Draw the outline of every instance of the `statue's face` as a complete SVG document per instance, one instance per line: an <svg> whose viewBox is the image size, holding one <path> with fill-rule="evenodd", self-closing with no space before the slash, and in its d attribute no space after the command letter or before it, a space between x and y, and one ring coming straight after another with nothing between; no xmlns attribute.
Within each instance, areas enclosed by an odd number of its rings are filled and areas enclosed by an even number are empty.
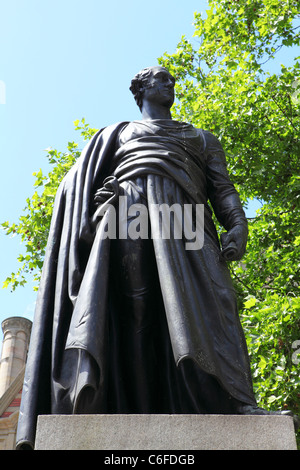
<svg viewBox="0 0 300 470"><path fill-rule="evenodd" d="M147 85L143 91L143 100L147 100L149 102L157 103L170 108L174 101L174 92L175 80L173 76L163 67L156 66L151 68L152 73L148 79Z"/></svg>

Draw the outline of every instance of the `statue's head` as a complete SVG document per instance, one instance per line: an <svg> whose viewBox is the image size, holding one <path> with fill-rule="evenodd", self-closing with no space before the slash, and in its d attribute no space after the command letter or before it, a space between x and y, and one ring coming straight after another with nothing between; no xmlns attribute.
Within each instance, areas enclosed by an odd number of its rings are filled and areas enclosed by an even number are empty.
<svg viewBox="0 0 300 470"><path fill-rule="evenodd" d="M143 69L135 75L131 82L130 89L134 96L136 103L142 111L143 98L145 90L147 90L155 87L164 88L169 91L169 107L171 107L174 101L174 91L175 79L168 71L165 67L158 66L154 66Z"/></svg>

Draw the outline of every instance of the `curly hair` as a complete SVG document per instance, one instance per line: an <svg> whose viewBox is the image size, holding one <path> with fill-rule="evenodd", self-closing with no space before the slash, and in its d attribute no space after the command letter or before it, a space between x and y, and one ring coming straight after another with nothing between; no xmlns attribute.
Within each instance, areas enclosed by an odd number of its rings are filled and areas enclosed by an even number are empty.
<svg viewBox="0 0 300 470"><path fill-rule="evenodd" d="M147 67L138 72L131 81L130 91L133 93L135 100L140 110L142 110L143 94L143 89L150 87L152 85L149 85L148 80L152 73L152 68L154 67ZM164 67L160 67L166 71L168 70Z"/></svg>
<svg viewBox="0 0 300 470"><path fill-rule="evenodd" d="M147 87L149 77L151 76L152 72L151 67L147 67L138 72L131 81L130 91L133 93L135 101L140 109L141 111L142 105L142 98L143 94L142 89L143 88Z"/></svg>

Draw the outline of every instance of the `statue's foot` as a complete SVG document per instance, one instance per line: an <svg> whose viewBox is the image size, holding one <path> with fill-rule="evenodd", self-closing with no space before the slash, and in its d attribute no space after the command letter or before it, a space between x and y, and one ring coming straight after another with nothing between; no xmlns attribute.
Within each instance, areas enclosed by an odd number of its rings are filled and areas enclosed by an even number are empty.
<svg viewBox="0 0 300 470"><path fill-rule="evenodd" d="M270 415L270 416L274 415L289 416L293 417L294 424L295 430L296 431L299 429L300 425L300 420L298 416L293 413L289 410L273 411L269 411L264 409L257 406L255 406L243 404L238 409L238 414L249 415Z"/></svg>

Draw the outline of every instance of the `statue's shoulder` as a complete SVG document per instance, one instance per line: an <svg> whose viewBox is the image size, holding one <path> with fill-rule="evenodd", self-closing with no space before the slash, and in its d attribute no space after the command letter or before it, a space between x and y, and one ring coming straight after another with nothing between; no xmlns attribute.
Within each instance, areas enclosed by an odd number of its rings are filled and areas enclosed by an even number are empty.
<svg viewBox="0 0 300 470"><path fill-rule="evenodd" d="M105 130L112 131L121 127L127 126L130 122L131 121L120 121L109 125L102 129Z"/></svg>
<svg viewBox="0 0 300 470"><path fill-rule="evenodd" d="M216 148L221 150L222 149L222 145L218 137L210 131L203 129L198 129L201 134L205 144L205 147L207 150L212 148L216 149Z"/></svg>
<svg viewBox="0 0 300 470"><path fill-rule="evenodd" d="M68 191L71 186L72 188L75 180L76 182L76 175L79 169L83 167L89 159L95 149L99 151L100 149L115 143L121 131L130 123L126 121L122 121L109 125L98 130L91 138L86 144L81 153L79 157L61 181L60 188L62 192Z"/></svg>
<svg viewBox="0 0 300 470"><path fill-rule="evenodd" d="M205 138L209 141L219 141L219 140L216 136L216 135L212 133L212 132L205 129L201 129L203 128L199 129L203 134Z"/></svg>
<svg viewBox="0 0 300 470"><path fill-rule="evenodd" d="M96 135L111 135L117 132L117 133L124 128L131 122L127 121L121 121L109 125L102 128L98 131L97 131Z"/></svg>

